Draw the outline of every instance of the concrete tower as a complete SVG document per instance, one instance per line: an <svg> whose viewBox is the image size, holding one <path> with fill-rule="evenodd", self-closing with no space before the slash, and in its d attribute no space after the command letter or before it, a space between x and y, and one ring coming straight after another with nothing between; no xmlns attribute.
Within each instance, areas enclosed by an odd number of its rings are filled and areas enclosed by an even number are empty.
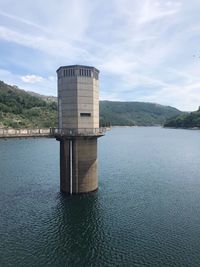
<svg viewBox="0 0 200 267"><path fill-rule="evenodd" d="M57 70L58 80L58 129L56 137L60 142L60 179L61 191L71 194L81 193L93 191L98 188L97 163L97 138L103 135L102 131L99 127L99 72L96 68L92 67L77 65L73 65L71 66L65 66L61 67Z"/></svg>

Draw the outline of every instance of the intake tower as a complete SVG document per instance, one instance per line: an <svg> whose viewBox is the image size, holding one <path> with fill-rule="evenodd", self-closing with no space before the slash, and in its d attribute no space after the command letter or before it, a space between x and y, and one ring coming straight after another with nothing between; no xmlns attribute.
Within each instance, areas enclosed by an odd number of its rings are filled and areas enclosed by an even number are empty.
<svg viewBox="0 0 200 267"><path fill-rule="evenodd" d="M93 67L78 65L74 65L70 66L62 66L57 70L58 82L58 128L56 132L56 138L60 143L60 181L61 191L71 194L83 193L93 191L98 188L97 159L97 139L103 135L103 129L99 128L99 71Z"/></svg>

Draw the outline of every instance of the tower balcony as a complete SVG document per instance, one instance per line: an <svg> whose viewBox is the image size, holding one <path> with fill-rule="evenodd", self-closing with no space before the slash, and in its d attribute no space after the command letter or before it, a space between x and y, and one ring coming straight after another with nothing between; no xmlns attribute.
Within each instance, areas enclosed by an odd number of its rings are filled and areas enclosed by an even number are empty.
<svg viewBox="0 0 200 267"><path fill-rule="evenodd" d="M52 130L52 134L58 139L74 137L100 137L104 135L105 135L106 129L106 127L101 127L99 128L53 128Z"/></svg>

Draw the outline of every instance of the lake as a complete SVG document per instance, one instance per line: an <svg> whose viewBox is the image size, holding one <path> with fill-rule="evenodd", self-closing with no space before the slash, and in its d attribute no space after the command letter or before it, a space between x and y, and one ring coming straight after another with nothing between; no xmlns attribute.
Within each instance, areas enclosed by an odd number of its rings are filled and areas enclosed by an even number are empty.
<svg viewBox="0 0 200 267"><path fill-rule="evenodd" d="M99 177L99 190L94 193L69 197L59 192L59 142L53 139L42 138L36 139L18 139L0 140L0 253L0 266L4 267L9 266L54 266L153 266L174 266L187 267L200 266L200 131L190 130L165 129L157 127L133 127L121 128L114 128L98 141Z"/></svg>

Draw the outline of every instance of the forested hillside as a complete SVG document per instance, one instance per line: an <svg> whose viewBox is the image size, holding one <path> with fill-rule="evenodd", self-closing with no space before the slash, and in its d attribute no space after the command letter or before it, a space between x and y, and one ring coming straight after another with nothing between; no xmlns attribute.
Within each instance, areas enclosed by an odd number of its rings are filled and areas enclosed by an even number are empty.
<svg viewBox="0 0 200 267"><path fill-rule="evenodd" d="M165 124L164 125L165 127L182 128L196 128L194 127L200 128L200 108L199 106L199 110L195 112L192 112L188 114L183 114L172 118L167 120Z"/></svg>
<svg viewBox="0 0 200 267"><path fill-rule="evenodd" d="M19 89L15 86L8 85L1 81L0 82L0 127L23 128L50 127L56 127L57 123L57 105L56 98L44 96L31 92L27 92ZM161 125L169 118L181 114L181 111L171 107L159 105L160 104L137 102L122 102L100 101L100 122L101 126L118 125L124 126L141 125L145 126L152 125Z"/></svg>
<svg viewBox="0 0 200 267"><path fill-rule="evenodd" d="M57 106L56 102L50 102L46 101L41 98L32 95L24 91L17 88L18 87L8 85L1 81L0 82L0 127L24 128L51 127L56 127L57 110Z"/></svg>
<svg viewBox="0 0 200 267"><path fill-rule="evenodd" d="M130 126L135 125L144 126L161 125L169 118L181 114L182 112L172 107L166 106L161 105L153 103L135 102L124 102L100 101L100 112L101 120L102 124L109 124L109 121L113 125L126 125Z"/></svg>

